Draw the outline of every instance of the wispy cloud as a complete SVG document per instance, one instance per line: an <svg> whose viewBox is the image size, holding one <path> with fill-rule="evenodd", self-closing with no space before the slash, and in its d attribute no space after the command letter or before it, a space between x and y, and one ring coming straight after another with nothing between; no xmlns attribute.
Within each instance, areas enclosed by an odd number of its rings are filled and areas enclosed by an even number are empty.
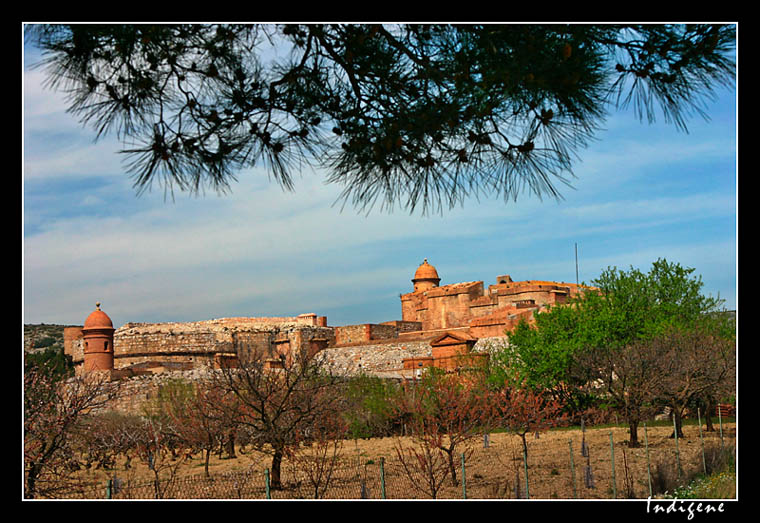
<svg viewBox="0 0 760 523"><path fill-rule="evenodd" d="M719 114L712 125L696 124L689 135L675 133L665 126L632 123L617 115L610 119L609 131L585 151L576 167L577 178L561 202L525 196L515 201L473 200L440 216L412 216L400 212L365 215L333 206L340 188L323 184L323 172L304 172L292 194L283 191L258 168L241 173L230 194L165 198L160 188L137 197L117 152L122 146L113 137L93 144L93 134L67 113L60 94L41 89L41 71L24 71L24 322L80 323L99 299L117 324L129 321L197 320L223 316L315 313L326 314L332 324L400 319L398 293L410 291L413 272L424 256L437 266L445 283L483 279L487 285L499 274L512 273L516 278L575 281L573 244L580 243L582 280L591 280L608 266L647 268L659 256L693 267L703 276L706 290L735 301L736 271L735 128Z"/></svg>

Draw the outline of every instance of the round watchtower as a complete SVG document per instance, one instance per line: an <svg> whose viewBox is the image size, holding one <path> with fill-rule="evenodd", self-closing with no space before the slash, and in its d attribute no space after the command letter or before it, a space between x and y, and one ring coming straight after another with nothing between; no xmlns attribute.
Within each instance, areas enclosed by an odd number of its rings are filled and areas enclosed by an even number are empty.
<svg viewBox="0 0 760 523"><path fill-rule="evenodd" d="M96 305L96 310L91 313L86 320L82 329L83 338L84 366L84 371L87 372L97 370L112 370L114 366L114 328L111 320L108 315L100 309L99 301Z"/></svg>
<svg viewBox="0 0 760 523"><path fill-rule="evenodd" d="M418 267L412 280L414 287L414 292L421 291L425 291L439 286L440 279L434 266L430 265L426 259L424 259L423 263Z"/></svg>

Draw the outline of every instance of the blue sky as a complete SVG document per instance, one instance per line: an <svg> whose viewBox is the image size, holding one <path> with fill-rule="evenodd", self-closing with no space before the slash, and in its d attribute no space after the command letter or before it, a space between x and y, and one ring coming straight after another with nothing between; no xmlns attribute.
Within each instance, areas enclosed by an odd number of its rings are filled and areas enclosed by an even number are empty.
<svg viewBox="0 0 760 523"><path fill-rule="evenodd" d="M304 171L293 193L282 191L260 168L240 173L229 194L207 193L198 197L176 192L172 201L158 186L138 197L118 152L123 146L112 137L94 143L94 132L66 113L63 96L42 88L42 72L23 67L23 323L81 324L99 300L117 328L127 322L193 321L234 316L288 316L308 312L326 315L331 326L402 319L399 294L411 291L413 273L425 257L437 268L443 284L481 280L488 286L501 274L510 274L515 281L533 279L575 282L575 244L577 243L580 281L590 282L608 267L649 269L658 257L695 269L704 282L703 293L723 298L727 309L737 308L737 220L736 91L723 89L709 107L710 121L691 118L688 135L659 120L654 124L642 123L629 112L611 113L597 141L581 152L571 188L564 188L562 201L523 194L516 201L472 200L442 215L373 212L368 216L334 204L340 188L324 185L324 173ZM35 57L27 48L25 65Z"/></svg>

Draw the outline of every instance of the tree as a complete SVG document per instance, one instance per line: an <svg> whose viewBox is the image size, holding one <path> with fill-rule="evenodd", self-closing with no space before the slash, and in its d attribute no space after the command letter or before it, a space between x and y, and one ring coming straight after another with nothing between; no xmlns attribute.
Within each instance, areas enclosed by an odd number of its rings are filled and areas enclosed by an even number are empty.
<svg viewBox="0 0 760 523"><path fill-rule="evenodd" d="M363 374L348 379L345 388L347 404L347 409L344 415L347 422L349 435L353 438L365 438L389 436L394 428L401 424L395 408L396 398L401 391L400 387L391 381Z"/></svg>
<svg viewBox="0 0 760 523"><path fill-rule="evenodd" d="M28 353L24 352L24 363L27 370L34 367L49 374L53 380L59 380L71 377L74 373L74 368L71 356L65 354L63 347L49 347L45 350L40 352ZM43 341L53 339L51 338L44 338Z"/></svg>
<svg viewBox="0 0 760 523"><path fill-rule="evenodd" d="M566 406L571 413L582 412L592 400L593 392L585 386L592 380L591 374L586 367L576 364L576 356L582 347L581 329L585 326L581 317L585 310L577 306L571 305L566 307L556 306L534 316L535 324L521 321L509 335L507 344L496 349L491 358L489 381L495 389L527 387L536 390L545 390Z"/></svg>
<svg viewBox="0 0 760 523"><path fill-rule="evenodd" d="M345 437L349 431L345 421L341 416L324 416L314 421L316 422L308 429L308 433L297 438L302 441L301 445L289 447L288 457L293 463L295 468L306 477L310 493L315 500L323 497L327 492L331 484L335 470L339 464L339 460Z"/></svg>
<svg viewBox="0 0 760 523"><path fill-rule="evenodd" d="M431 368L431 372L424 373L421 382L415 382L402 394L397 397L397 410L408 422L412 429L412 438L424 443L422 449L430 445L431 451L424 451L432 457L432 449L437 449L446 454L452 485L457 486L456 459L459 450L469 441L483 434L491 421L491 409L485 387L471 376L464 380L460 375L444 373ZM429 460L424 460L428 474L435 468ZM432 491L432 485L427 486Z"/></svg>
<svg viewBox="0 0 760 523"><path fill-rule="evenodd" d="M603 385L603 389L609 396L613 404L624 417L629 426L629 447L639 447L638 428L640 422L646 420L655 401L662 382L666 377L661 353L654 348L649 340L635 340L619 348L611 349L600 347L577 356L578 365L587 367L590 371Z"/></svg>
<svg viewBox="0 0 760 523"><path fill-rule="evenodd" d="M56 380L51 372L33 366L24 372L24 496L29 499L41 497L52 498L71 489L71 473L76 468L72 447L74 438L85 415L104 407L117 396L119 387L104 373L89 373L64 380Z"/></svg>
<svg viewBox="0 0 760 523"><path fill-rule="evenodd" d="M564 405L545 390L534 389L524 384L518 387L508 387L498 391L492 395L492 402L496 411L494 418L495 423L512 431L521 437L525 459L527 459L528 451L526 436L529 433L537 433L563 424L567 421L567 417L562 411Z"/></svg>
<svg viewBox="0 0 760 523"><path fill-rule="evenodd" d="M535 328L524 324L510 336L511 352L501 356L511 363L532 384L538 384L555 389L570 385L572 390L582 384L600 380L607 395L613 406L626 416L630 431L630 443L635 446L638 442L637 429L642 407L649 401L653 401L651 374L666 371L659 370L649 342L672 328L692 329L707 316L717 313L723 300L702 295L702 278L693 275L694 270L659 258L647 273L631 267L629 271L608 268L592 283L599 291L585 292L565 305L553 307L537 315Z"/></svg>
<svg viewBox="0 0 760 523"><path fill-rule="evenodd" d="M195 452L199 450L204 453L204 475L208 477L211 452L223 443L235 429L235 419L230 416L236 410L230 404L233 400L229 394L212 385L210 381L202 379L193 383L181 381L170 382L160 389L158 397L160 401L155 405L157 411L180 442Z"/></svg>
<svg viewBox="0 0 760 523"><path fill-rule="evenodd" d="M343 399L339 392L338 379L326 372L323 361L304 349L296 353L290 362L282 368L269 368L266 354L254 353L237 367L225 368L210 374L213 387L222 393L230 395L235 400L220 406L231 410L230 415L235 417L238 426L247 432L247 437L254 448L272 456L271 473L271 489L281 489L281 461L291 450L310 437L311 430L319 426L320 419L326 417L341 417L343 410Z"/></svg>
<svg viewBox="0 0 760 523"><path fill-rule="evenodd" d="M734 340L717 334L703 323L688 330L674 327L650 341L659 356L664 370L663 377L659 384L659 398L671 407L675 423L675 432L682 438L682 416L687 406L696 399L718 391L735 391L736 354Z"/></svg>
<svg viewBox="0 0 760 523"><path fill-rule="evenodd" d="M583 25L579 24L519 25L312 24L308 25L29 25L26 31L27 41L41 48L51 87L63 89L69 97L70 111L95 128L98 137L111 132L138 145L125 149L137 189L148 189L156 177L167 188L197 192L207 187L225 191L238 171L262 161L282 187L293 188L293 173L306 164L329 168L327 181L344 187L340 199L367 210L378 202L384 207L443 209L481 192L514 199L523 190L559 198L558 183L568 183L575 154L592 138L609 110L633 105L639 119L655 120L658 106L665 120L684 130L691 114L706 115L705 103L717 87L735 85L735 27L731 25Z"/></svg>

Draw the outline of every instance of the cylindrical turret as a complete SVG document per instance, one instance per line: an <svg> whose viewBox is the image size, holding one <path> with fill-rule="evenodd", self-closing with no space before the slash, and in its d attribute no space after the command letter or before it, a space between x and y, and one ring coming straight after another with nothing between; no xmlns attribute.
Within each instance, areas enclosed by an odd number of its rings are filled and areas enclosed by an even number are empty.
<svg viewBox="0 0 760 523"><path fill-rule="evenodd" d="M414 292L421 291L425 291L439 286L440 279L434 266L429 264L425 258L423 262L418 268L415 273L414 278L411 280L414 285Z"/></svg>
<svg viewBox="0 0 760 523"><path fill-rule="evenodd" d="M84 370L86 372L97 370L103 371L114 369L114 328L111 319L101 310L99 301L96 305L96 310L91 313L86 320L82 329L83 336Z"/></svg>

